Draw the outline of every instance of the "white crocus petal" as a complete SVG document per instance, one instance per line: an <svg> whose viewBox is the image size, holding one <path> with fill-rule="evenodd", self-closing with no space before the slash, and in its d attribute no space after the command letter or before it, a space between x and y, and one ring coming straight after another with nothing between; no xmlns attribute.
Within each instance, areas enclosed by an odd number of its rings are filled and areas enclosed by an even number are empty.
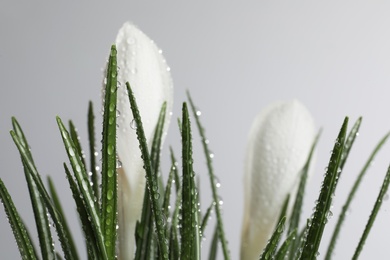
<svg viewBox="0 0 390 260"><path fill-rule="evenodd" d="M121 166L118 170L118 221L119 226L118 259L126 260L134 258L135 240L134 234L136 221L140 219L143 201L145 184L145 174L135 128L125 83L129 81L137 101L148 145L150 148L161 107L164 101L167 101L167 116L165 122L164 136L169 122L173 100L173 86L169 68L159 49L154 42L134 25L127 22L120 29L116 39L118 72L118 110L117 151Z"/></svg>
<svg viewBox="0 0 390 260"><path fill-rule="evenodd" d="M245 198L241 246L241 260L257 260L274 230L281 208L286 197L290 192L294 197L299 179L299 172L303 167L311 148L315 135L315 128L313 119L307 109L299 102L295 100L290 102L283 102L271 105L260 113L254 121L249 136L244 181Z"/></svg>

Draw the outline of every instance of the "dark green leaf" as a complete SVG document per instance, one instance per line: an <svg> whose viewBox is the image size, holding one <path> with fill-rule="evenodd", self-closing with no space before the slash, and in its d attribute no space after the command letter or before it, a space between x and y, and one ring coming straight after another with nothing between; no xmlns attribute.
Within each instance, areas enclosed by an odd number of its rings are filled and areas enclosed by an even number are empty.
<svg viewBox="0 0 390 260"><path fill-rule="evenodd" d="M289 229L288 230L288 234L292 233L292 231L298 229L299 225L300 217L302 210L303 201L305 192L305 189L311 162L314 152L316 146L322 131L321 129L316 136L313 143L309 153L308 157L302 170L300 174L301 176L299 185L295 200L292 211L290 219ZM290 259L293 259L294 253L298 247L299 241L295 240L291 242L291 247L289 251Z"/></svg>
<svg viewBox="0 0 390 260"><path fill-rule="evenodd" d="M315 210L304 247L302 252L301 259L315 259L322 237L323 232L326 225L334 191L336 187L337 179L339 175L340 167L341 156L343 152L345 141L348 122L348 118L345 118L341 129L335 143L323 182L320 194L318 199L316 203Z"/></svg>
<svg viewBox="0 0 390 260"><path fill-rule="evenodd" d="M160 252L163 259L168 259L168 246L165 238L164 225L165 223L161 207L159 203L160 195L158 189L158 178L157 174L153 168L148 149L147 142L144 131L143 126L140 115L133 92L132 92L129 82L126 83L127 87L131 108L135 122L137 126L136 130L137 136L140 146L142 157L144 164L144 168L146 172L146 182L148 189L149 189L153 215L157 232L158 242Z"/></svg>
<svg viewBox="0 0 390 260"><path fill-rule="evenodd" d="M280 238L284 231L284 226L286 219L286 217L283 217L278 224L276 228L263 251L260 257L260 260L264 260L273 259L275 253L279 242Z"/></svg>
<svg viewBox="0 0 390 260"><path fill-rule="evenodd" d="M23 145L20 139L14 131L9 131L21 155L23 163L27 168L34 181L41 196L44 201L49 213L51 216L57 232L59 240L65 256L65 259L70 260L77 259L77 256L72 255L71 245L70 247L68 235L65 229L64 230L63 219L59 213L52 202L39 176L39 174L29 154L29 153Z"/></svg>
<svg viewBox="0 0 390 260"><path fill-rule="evenodd" d="M0 178L0 197L2 202L9 221L10 225L15 237L22 259L38 259L30 237L29 236L25 226L22 221L6 188L2 180Z"/></svg>
<svg viewBox="0 0 390 260"><path fill-rule="evenodd" d="M78 134L77 129L74 124L70 119L69 121L69 132L73 142L77 151L77 153L81 155L81 160L83 164L85 169L87 169L87 166L85 160L85 155L80 142L79 140L80 138Z"/></svg>
<svg viewBox="0 0 390 260"><path fill-rule="evenodd" d="M190 95L188 91L187 94L190 104L192 110L195 118L198 130L202 140L202 143L207 164L209 175L212 193L215 206L217 222L218 229L219 229L218 233L222 246L223 255L225 260L230 260L230 255L225 236L222 217L221 210L219 204L220 199L217 192L216 180L213 169L212 165L212 161L210 155L211 153L208 147L208 140L205 135L203 126L201 125L197 111L193 102Z"/></svg>
<svg viewBox="0 0 390 260"><path fill-rule="evenodd" d="M217 225L214 230L213 237L212 237L210 249L209 254L209 260L215 260L217 259L218 245L218 229Z"/></svg>
<svg viewBox="0 0 390 260"><path fill-rule="evenodd" d="M33 210L34 214L35 221L38 233L39 241L43 260L50 259L54 259L54 249L53 242L48 219L47 214L46 207L42 198L41 197L37 187L25 163L23 163L25 176L28 187ZM12 118L12 122L13 128L19 139L26 150L28 155L32 162L33 162L32 154L31 154L27 140L16 118Z"/></svg>
<svg viewBox="0 0 390 260"><path fill-rule="evenodd" d="M89 141L90 163L90 168L92 185L94 193L96 198L99 198L99 188L98 175L96 161L96 155L97 153L95 149L95 134L94 119L93 104L90 100L88 110L88 137Z"/></svg>
<svg viewBox="0 0 390 260"><path fill-rule="evenodd" d="M382 204L384 196L386 195L390 182L390 167L389 167L386 174L382 184L382 186L379 193L370 216L363 233L355 252L352 259L354 260L358 259L359 255L363 248L365 242L372 227Z"/></svg>
<svg viewBox="0 0 390 260"><path fill-rule="evenodd" d="M71 250L72 250L72 254L78 258L77 250L73 239L68 225L60 202L54 185L54 184L49 176L48 179L49 189L51 196L52 200L56 208L60 214L63 218L63 224L64 228L68 235L69 242Z"/></svg>
<svg viewBox="0 0 390 260"><path fill-rule="evenodd" d="M200 259L199 233L198 212L197 202L198 203L196 186L194 177L192 153L192 142L190 122L186 103L183 103L183 109L182 142L182 155L183 173L182 177L183 179L182 183L183 187L182 191L181 232L181 259Z"/></svg>
<svg viewBox="0 0 390 260"><path fill-rule="evenodd" d="M105 243L108 259L115 259L115 248L117 233L116 227L117 223L117 177L116 166L117 162L116 153L116 121L117 91L117 51L115 45L112 45L107 70L105 92L104 110L103 121L102 144L102 179L101 210L102 232L105 237Z"/></svg>
<svg viewBox="0 0 390 260"><path fill-rule="evenodd" d="M78 188L76 183L73 178L66 164L64 164L64 167L67 179L69 183L79 216L80 221L82 226L86 243L88 255L89 260L101 259L98 247L97 248L98 243L94 234L91 221L88 218L88 214L85 207L84 203L82 199L82 195Z"/></svg>
<svg viewBox="0 0 390 260"><path fill-rule="evenodd" d="M64 145L72 167L75 178L87 212L89 217L91 220L94 234L97 239L99 249L102 254L102 259L108 259L108 257L105 245L105 239L102 233L101 221L96 206L97 205L94 196L91 185L90 184L89 177L83 165L80 157L68 132L59 117L57 117L57 122L60 130Z"/></svg>
<svg viewBox="0 0 390 260"><path fill-rule="evenodd" d="M214 203L212 203L208 208L202 220L202 222L200 230L200 234L202 234L203 235L209 219L213 208L214 208Z"/></svg>
<svg viewBox="0 0 390 260"><path fill-rule="evenodd" d="M368 169L375 157L378 152L384 144L389 136L389 132L387 135L383 137L377 145L364 166L362 170L359 174L348 196L347 200L343 206L337 222L336 226L332 235L325 259L328 260L332 259L332 254L340 231L350 205L360 185L360 184Z"/></svg>
<svg viewBox="0 0 390 260"><path fill-rule="evenodd" d="M275 256L275 260L283 260L285 259L289 248L291 243L296 240L296 229L289 233L289 234L283 243Z"/></svg>

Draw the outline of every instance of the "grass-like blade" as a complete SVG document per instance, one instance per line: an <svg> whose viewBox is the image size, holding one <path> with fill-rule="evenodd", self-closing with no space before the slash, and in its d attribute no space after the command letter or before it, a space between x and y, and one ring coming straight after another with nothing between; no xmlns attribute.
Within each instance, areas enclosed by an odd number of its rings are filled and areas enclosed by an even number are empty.
<svg viewBox="0 0 390 260"><path fill-rule="evenodd" d="M358 134L359 129L362 122L362 117L359 117L358 119L353 126L350 131L347 138L346 138L343 151L340 162L340 169L342 170L348 157L349 153Z"/></svg>
<svg viewBox="0 0 390 260"><path fill-rule="evenodd" d="M49 259L53 259L55 255L52 237L49 224L46 207L41 197L37 187L26 165L23 162L25 176L28 187L33 210L40 246L42 257L43 260ZM19 138L26 150L28 155L33 163L33 158L31 153L29 147L27 140L17 120L13 116L12 121L13 129Z"/></svg>
<svg viewBox="0 0 390 260"><path fill-rule="evenodd" d="M182 126L182 152L183 178L182 183L183 187L182 192L181 239L181 259L200 259L199 232L198 213L198 209L197 205L198 201L193 168L192 149L192 140L190 122L188 111L186 103L184 103L182 110L183 115L182 118L183 123Z"/></svg>
<svg viewBox="0 0 390 260"><path fill-rule="evenodd" d="M230 255L225 236L221 211L219 204L220 200L217 191L216 181L212 164L212 160L210 156L211 153L208 146L208 140L205 135L203 126L202 126L198 116L197 111L190 95L188 91L187 93L188 99L192 110L194 115L198 130L202 140L202 143L207 164L209 175L212 193L215 206L218 230L218 234L222 245L222 249L225 260L230 260Z"/></svg>
<svg viewBox="0 0 390 260"><path fill-rule="evenodd" d="M208 221L210 218L211 213L213 208L214 208L214 203L212 203L207 209L205 215L203 216L202 223L200 229L200 234L202 234L203 235L207 225Z"/></svg>
<svg viewBox="0 0 390 260"><path fill-rule="evenodd" d="M289 234L277 252L275 256L275 260L282 260L286 259L286 256L290 246L290 244L296 239L296 235L297 231L296 229L289 233Z"/></svg>
<svg viewBox="0 0 390 260"><path fill-rule="evenodd" d="M290 198L290 194L289 193L286 197L286 198L282 206L281 211L279 215L278 222L276 223L279 223L284 217L287 218L287 211L289 203Z"/></svg>
<svg viewBox="0 0 390 260"><path fill-rule="evenodd" d="M97 245L97 242L93 230L91 221L88 218L88 214L85 208L84 203L80 195L80 192L77 185L72 176L68 168L64 162L64 167L67 179L69 183L70 187L76 206L77 210L84 234L87 250L89 260L101 259Z"/></svg>
<svg viewBox="0 0 390 260"><path fill-rule="evenodd" d="M361 252L363 248L365 242L372 227L382 204L384 196L386 195L390 182L390 167L389 167L386 174L382 184L382 186L378 195L377 199L375 203L372 211L361 238L354 254L352 258L354 260L358 259L359 255Z"/></svg>
<svg viewBox="0 0 390 260"><path fill-rule="evenodd" d="M165 119L166 115L166 110L167 104L168 103L164 102L161 108L157 124L156 125L152 144L151 151L150 155L153 166L153 168L157 173L159 169L162 142L162 138Z"/></svg>
<svg viewBox="0 0 390 260"><path fill-rule="evenodd" d="M174 167L174 177L176 189L176 193L177 192L181 189L180 181L180 178L178 170L178 163L175 157L172 147L170 147L171 162Z"/></svg>
<svg viewBox="0 0 390 260"><path fill-rule="evenodd" d="M147 259L153 259L153 254L156 250L154 242L153 221L151 208L149 191L147 187L145 187L144 198L142 210L141 220L137 222L136 229L136 253L135 258L136 260ZM155 128L153 140L151 150L150 157L152 166L155 172L158 172L160 161L160 157L162 141L163 130L166 113L166 102L164 102L161 108L158 120ZM159 185L159 192L162 193L164 192L162 185ZM163 215L161 216L167 216L164 205L163 206ZM167 231L165 231L165 235L167 236Z"/></svg>
<svg viewBox="0 0 390 260"><path fill-rule="evenodd" d="M45 203L47 209L52 218L54 224L56 228L57 234L66 260L70 260L77 259L77 256L73 256L68 236L63 224L63 219L55 207L52 201L39 176L39 174L29 154L26 150L27 148L23 146L22 142L15 132L11 130L10 133L16 146L20 153L22 158L23 163L27 168L34 181L41 196Z"/></svg>
<svg viewBox="0 0 390 260"><path fill-rule="evenodd" d="M172 184L174 179L174 172L175 166L176 165L172 164L168 177L167 182L165 189L164 198L162 206L163 213L166 218L168 219L170 215L169 207L170 203L171 195ZM167 238L168 240L169 232L169 227L170 226L166 225L166 230L165 230Z"/></svg>
<svg viewBox="0 0 390 260"><path fill-rule="evenodd" d="M56 190L56 189L52 180L50 177L48 177L49 191L53 202L56 208L63 218L63 224L64 228L68 234L69 243L70 245L70 249L72 250L72 254L78 258L77 250L73 239L68 225L66 220L64 212L57 193Z"/></svg>
<svg viewBox="0 0 390 260"><path fill-rule="evenodd" d="M97 239L98 246L101 253L103 259L108 259L108 257L105 245L105 239L102 232L101 221L98 210L95 206L96 204L92 188L90 184L89 177L83 165L80 157L68 132L59 117L57 117L57 123L59 127L65 148L71 164L75 178L87 212L89 217L91 220L95 236Z"/></svg>
<svg viewBox="0 0 390 260"><path fill-rule="evenodd" d="M168 259L168 246L165 238L164 225L165 223L161 207L159 203L160 194L159 193L158 184L159 182L157 174L153 168L150 157L146 139L140 115L137 104L129 83L126 83L132 112L135 122L137 126L136 130L137 136L140 146L142 157L144 164L144 168L146 172L146 183L149 190L152 208L157 234L158 245L161 255L163 259Z"/></svg>
<svg viewBox="0 0 390 260"><path fill-rule="evenodd" d="M288 234L291 234L293 230L297 230L299 226L300 216L302 211L304 195L309 171L311 162L314 152L316 146L322 131L321 129L316 136L311 147L309 154L304 166L301 171L300 175L301 175L297 193L295 199L294 205L293 206L289 225ZM290 244L291 246L289 252L291 260L293 259L294 253L298 247L299 241L295 240Z"/></svg>
<svg viewBox="0 0 390 260"><path fill-rule="evenodd" d="M117 177L116 166L117 162L116 145L116 121L117 113L116 109L117 103L117 51L114 44L111 48L107 69L105 92L103 121L102 144L102 167L101 210L102 232L105 237L105 243L108 259L115 259L115 248L117 233L116 227L117 223Z"/></svg>
<svg viewBox="0 0 390 260"><path fill-rule="evenodd" d="M286 219L286 217L283 217L279 222L276 228L263 251L260 257L260 260L266 260L271 259L273 258L277 248L280 238L284 231L284 226Z"/></svg>
<svg viewBox="0 0 390 260"><path fill-rule="evenodd" d="M334 191L336 187L337 179L339 175L339 169L341 158L343 151L346 137L346 133L348 122L348 118L345 118L343 124L336 140L333 148L332 153L322 185L321 191L315 207L315 211L312 220L311 225L308 231L307 238L301 255L301 259L315 259L322 237L323 231L326 225Z"/></svg>
<svg viewBox="0 0 390 260"><path fill-rule="evenodd" d="M354 197L360 185L360 184L368 169L375 157L378 152L382 147L385 143L388 138L390 133L388 133L382 138L373 151L358 176L347 198L347 200L343 206L336 225L329 244L326 256L325 257L326 260L330 260L332 258L332 254L336 243L338 238L339 233L341 229L341 227L345 219L347 212Z"/></svg>
<svg viewBox="0 0 390 260"><path fill-rule="evenodd" d="M94 118L95 118L93 110L93 104L90 100L88 108L88 134L89 144L90 160L90 164L91 180L94 193L96 198L100 198L99 191L99 185L97 168L96 159L96 155L97 153L95 149L95 133Z"/></svg>
<svg viewBox="0 0 390 260"><path fill-rule="evenodd" d="M172 222L171 226L169 242L170 247L169 255L169 259L174 260L179 259L180 253L180 248L178 235L179 217L179 212L181 204L181 190L180 188L177 192L175 206L174 210L172 214Z"/></svg>
<svg viewBox="0 0 390 260"><path fill-rule="evenodd" d="M153 226L153 221L150 202L150 197L148 188L145 186L144 196L143 203L142 212L140 221L137 221L135 234L136 238L136 247L135 260L151 259L150 256L152 250L153 230L154 224Z"/></svg>
<svg viewBox="0 0 390 260"><path fill-rule="evenodd" d="M218 245L218 227L216 226L214 230L213 236L211 242L209 253L209 260L215 260L217 259Z"/></svg>
<svg viewBox="0 0 390 260"><path fill-rule="evenodd" d="M7 190L2 180L0 178L0 198L2 202L15 238L22 258L28 260L38 259L37 254L33 246L31 238L29 236L25 226L20 217L10 195Z"/></svg>
<svg viewBox="0 0 390 260"><path fill-rule="evenodd" d="M77 129L74 124L70 119L69 122L69 132L75 146L78 153L79 154L81 155L81 160L83 164L85 169L87 169L87 166L85 160L85 155L80 142L80 138L78 134Z"/></svg>

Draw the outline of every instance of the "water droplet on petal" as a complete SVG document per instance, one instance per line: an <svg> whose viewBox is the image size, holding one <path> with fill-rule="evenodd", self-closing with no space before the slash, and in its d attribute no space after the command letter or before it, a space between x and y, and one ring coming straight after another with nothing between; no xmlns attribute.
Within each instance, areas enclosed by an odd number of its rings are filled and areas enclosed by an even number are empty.
<svg viewBox="0 0 390 260"><path fill-rule="evenodd" d="M135 130L137 129L137 124L135 120L133 119L130 124L130 127Z"/></svg>

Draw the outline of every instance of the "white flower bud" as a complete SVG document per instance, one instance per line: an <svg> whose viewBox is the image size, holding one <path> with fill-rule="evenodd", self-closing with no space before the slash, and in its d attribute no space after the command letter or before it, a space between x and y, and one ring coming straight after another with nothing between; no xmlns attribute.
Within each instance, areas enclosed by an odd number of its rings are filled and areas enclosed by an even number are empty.
<svg viewBox="0 0 390 260"><path fill-rule="evenodd" d="M173 86L169 68L159 49L154 42L135 26L127 22L120 29L116 39L118 72L118 102L117 107L118 111L117 148L118 158L122 164L118 171L118 220L119 224L118 259L133 259L135 244L135 222L140 219L143 202L145 183L145 173L141 156L131 109L125 84L129 82L136 98L149 148L153 138L155 128L163 102L167 101L167 114L164 132L166 132L170 117L173 101Z"/></svg>
<svg viewBox="0 0 390 260"><path fill-rule="evenodd" d="M315 128L313 119L307 109L299 101L293 101L274 104L263 110L254 121L249 136L245 169L244 184L244 213L241 243L241 260L257 260L274 230L283 204L288 194L294 199L299 180L299 174L307 159L315 136Z"/></svg>

